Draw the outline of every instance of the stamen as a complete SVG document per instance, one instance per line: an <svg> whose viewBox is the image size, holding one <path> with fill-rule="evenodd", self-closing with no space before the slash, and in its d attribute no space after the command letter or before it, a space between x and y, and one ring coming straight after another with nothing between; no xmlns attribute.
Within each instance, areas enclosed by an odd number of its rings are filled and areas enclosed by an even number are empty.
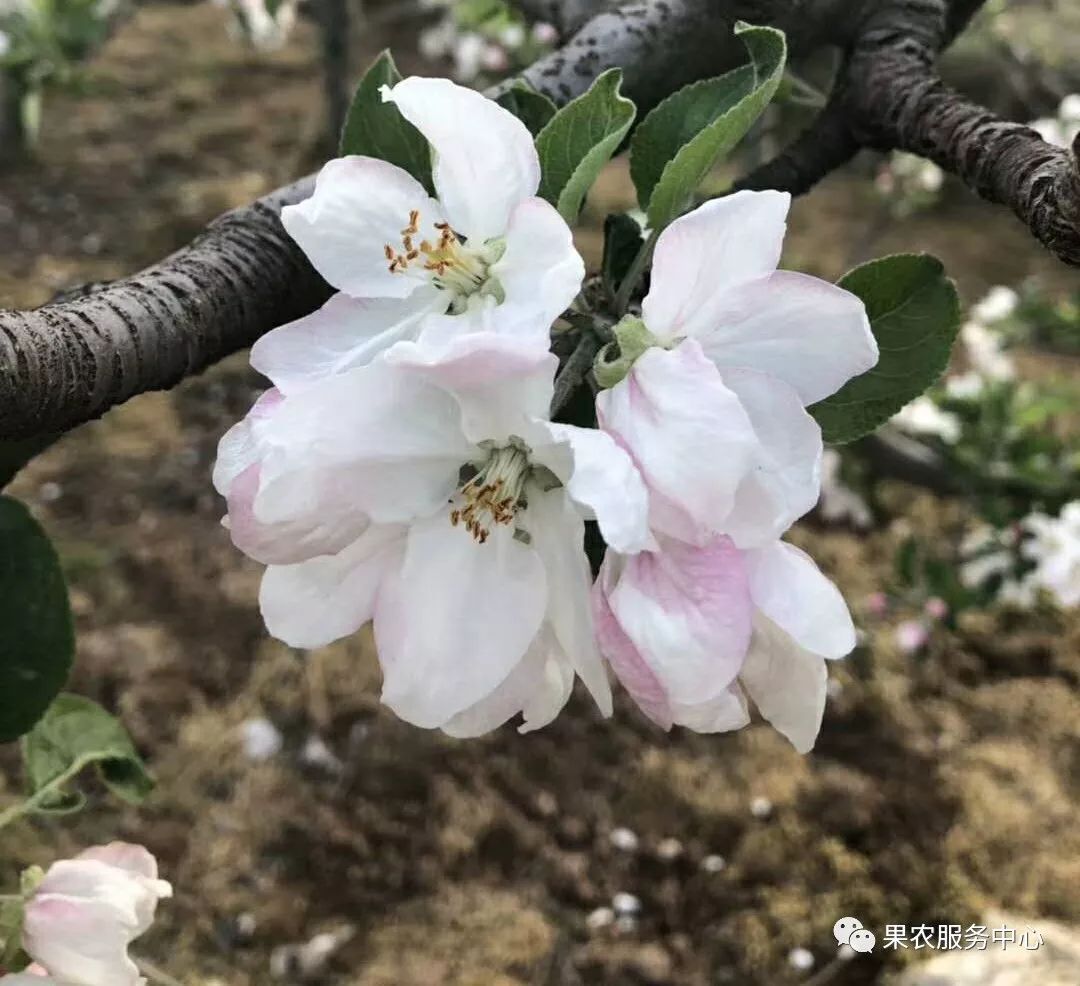
<svg viewBox="0 0 1080 986"><path fill-rule="evenodd" d="M524 486L532 470L525 449L516 443L492 450L488 459L472 478L460 488L459 493L466 505L450 510L451 525L457 526L460 522L480 545L487 541L492 525L509 525L513 523L517 513L524 505Z"/></svg>

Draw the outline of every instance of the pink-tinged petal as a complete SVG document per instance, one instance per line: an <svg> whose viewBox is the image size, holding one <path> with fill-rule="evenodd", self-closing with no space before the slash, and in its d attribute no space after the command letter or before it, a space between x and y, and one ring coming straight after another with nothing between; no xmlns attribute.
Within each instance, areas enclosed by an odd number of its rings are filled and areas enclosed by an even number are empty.
<svg viewBox="0 0 1080 986"><path fill-rule="evenodd" d="M649 530L649 498L645 483L628 453L607 432L544 421L542 425L556 446L534 448L534 458L550 468L563 483L570 498L587 510L587 519L597 519L606 544L615 551L633 553L655 545ZM559 454L567 445L570 455Z"/></svg>
<svg viewBox="0 0 1080 986"><path fill-rule="evenodd" d="M708 322L695 318L693 336L699 340L707 356L721 368L746 367L778 377L795 389L806 406L835 393L850 379L871 369L877 362L879 353L862 301L852 293L820 279L800 273L780 271L737 285L726 291L708 313Z"/></svg>
<svg viewBox="0 0 1080 986"><path fill-rule="evenodd" d="M554 640L589 691L603 716L610 716L612 712L611 688L596 641L589 601L591 574L584 548L584 523L562 489L545 492L529 490L527 507L520 517L520 525L530 534L532 546L544 566L548 594L546 623L551 629Z"/></svg>
<svg viewBox="0 0 1080 986"><path fill-rule="evenodd" d="M807 753L812 749L820 729L826 698L827 674L823 658L800 647L787 633L760 612L755 617L753 635L745 663L740 676L740 681L762 716L789 740L798 752Z"/></svg>
<svg viewBox="0 0 1080 986"><path fill-rule="evenodd" d="M508 526L495 526L485 544L478 544L462 526L452 527L448 511L411 526L401 573L383 583L376 605L375 620L376 641L384 673L383 701L404 720L425 728L442 727L461 712L492 694L522 659L541 626L548 601L544 568L535 551L516 540Z"/></svg>
<svg viewBox="0 0 1080 986"><path fill-rule="evenodd" d="M418 336L424 317L446 311L445 295L434 286L424 285L404 299L375 298L358 300L342 292L335 295L321 308L312 314L273 330L255 342L251 351L251 365L274 382L284 394L293 394L317 384L325 377L367 364L395 343Z"/></svg>
<svg viewBox="0 0 1080 986"><path fill-rule="evenodd" d="M623 562L612 550L606 554L598 579L592 588L591 601L599 649L614 671L620 682L646 716L666 731L673 725L673 711L662 682L642 656L633 642L622 628L608 601L608 596L617 581L617 572Z"/></svg>
<svg viewBox="0 0 1080 986"><path fill-rule="evenodd" d="M742 665L750 638L752 607L742 556L729 539L721 537L700 548L674 541L662 541L661 550L626 557L616 584L608 594L608 602L621 627L662 683L672 705L696 704L715 697L732 683Z"/></svg>
<svg viewBox="0 0 1080 986"><path fill-rule="evenodd" d="M61 986L55 980L49 977L46 971L42 967L35 964L29 967L23 972L0 976L0 985L5 986Z"/></svg>
<svg viewBox="0 0 1080 986"><path fill-rule="evenodd" d="M386 354L386 361L451 394L460 409L460 430L469 441L505 442L512 436L524 437L534 419L547 417L558 360L545 346L537 346L518 338L486 332L437 335L442 323L451 319L439 318L428 323L420 340L415 343L402 343Z"/></svg>
<svg viewBox="0 0 1080 986"><path fill-rule="evenodd" d="M373 617L378 590L387 574L397 569L404 546L405 528L398 525L374 525L353 543L335 555L322 555L297 564L268 567L262 581L259 599L261 611L269 633L290 646L309 649L323 646L355 632Z"/></svg>
<svg viewBox="0 0 1080 986"><path fill-rule="evenodd" d="M736 395L724 385L719 373L694 340L686 340L670 351L657 348L646 350L623 381L597 395L598 424L629 452L649 488L652 529L688 542L703 543L724 529L724 523L735 502L736 491L752 465L757 440L751 422Z"/></svg>
<svg viewBox="0 0 1080 986"><path fill-rule="evenodd" d="M39 891L27 906L23 928L23 948L36 962L49 970L50 975L67 986L138 986L142 981L137 968L127 954L127 947L139 930L133 915L119 912L110 903L52 894L42 896Z"/></svg>
<svg viewBox="0 0 1080 986"><path fill-rule="evenodd" d="M740 484L732 510L724 525L724 530L740 548L756 547L776 540L799 518L814 508L820 496L823 447L819 425L804 408L796 392L781 380L752 370L728 369L721 372L725 385L737 395L751 422L758 440L754 455L753 467Z"/></svg>
<svg viewBox="0 0 1080 986"><path fill-rule="evenodd" d="M212 480L215 488L223 496L228 496L232 484L239 476L261 460L265 450L261 437L265 424L272 416L274 410L280 406L284 398L278 388L271 388L263 393L256 401L245 418L229 429L219 442Z"/></svg>
<svg viewBox="0 0 1080 986"><path fill-rule="evenodd" d="M670 224L657 241L652 270L650 291L643 303L643 319L650 330L659 337L673 339L682 336L697 336L713 326L726 304L725 293L734 286L773 272L780 258L791 195L774 191L742 191L708 202Z"/></svg>
<svg viewBox="0 0 1080 986"><path fill-rule="evenodd" d="M54 898L79 899L98 902L113 908L118 920L134 928L132 937L145 931L151 924L158 900L173 895L170 883L156 878L156 861L141 847L120 843L113 844L88 850L74 859L58 861L52 865L39 885L32 900L32 906L37 907Z"/></svg>
<svg viewBox="0 0 1080 986"><path fill-rule="evenodd" d="M403 170L382 160L358 156L350 156L329 161L319 174L313 196L298 204L282 209L281 222L317 270L332 286L356 298L404 298L431 280L420 264L413 264L405 271L390 272L385 247L404 253L403 230L409 226L412 211L419 212L420 236L437 236L434 225L447 219L439 203L429 197L419 182Z"/></svg>
<svg viewBox="0 0 1080 986"><path fill-rule="evenodd" d="M455 231L480 242L506 234L511 213L518 204L536 194L540 179L539 161L530 132L515 116L479 93L443 79L409 77L383 93L384 99L395 103L403 116L423 134L433 148L433 178L439 198Z"/></svg>
<svg viewBox="0 0 1080 986"><path fill-rule="evenodd" d="M755 606L804 648L813 653L829 659L841 658L852 651L856 642L855 629L847 606L840 592L807 554L791 544L779 541L769 546L744 553L751 592Z"/></svg>
<svg viewBox="0 0 1080 986"><path fill-rule="evenodd" d="M741 688L735 683L716 696L705 702L693 704L682 704L674 706L673 713L676 724L696 732L708 734L739 730L750 723L749 711L746 700Z"/></svg>
<svg viewBox="0 0 1080 986"><path fill-rule="evenodd" d="M140 845L116 841L108 844L89 848L78 855L76 859L96 860L151 880L157 880L158 868L156 859L146 848Z"/></svg>
<svg viewBox="0 0 1080 986"><path fill-rule="evenodd" d="M527 734L552 722L565 705L572 691L574 672L550 630L544 626L524 657L505 680L489 696L455 716L443 728L447 734L457 738L469 738L483 735L497 728L520 713L523 720L517 731Z"/></svg>
<svg viewBox="0 0 1080 986"><path fill-rule="evenodd" d="M574 245L570 228L555 208L542 198L530 198L518 204L510 215L504 255L491 267L491 273L503 290L504 300L494 312L500 332L518 334L539 333L546 347L551 324L571 303L580 291L585 274L584 262Z"/></svg>
<svg viewBox="0 0 1080 986"><path fill-rule="evenodd" d="M277 520L264 520L256 516L255 503L261 484L261 465L256 462L235 479L227 494L227 526L234 545L250 557L267 565L290 564L341 550L361 535L370 523L367 515L344 504L337 510L320 510L321 502L330 500L337 482L334 470L309 471L298 491L306 499L296 502L293 512L287 515L280 511Z"/></svg>

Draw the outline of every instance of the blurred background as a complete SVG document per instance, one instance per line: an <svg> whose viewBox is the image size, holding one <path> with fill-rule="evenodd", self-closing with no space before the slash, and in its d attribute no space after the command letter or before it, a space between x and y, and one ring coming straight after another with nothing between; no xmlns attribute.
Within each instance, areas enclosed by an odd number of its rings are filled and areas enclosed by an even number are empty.
<svg viewBox="0 0 1080 986"><path fill-rule="evenodd" d="M715 737L659 732L624 701L606 722L579 696L552 726L522 739L508 728L480 741L457 742L402 724L378 705L379 670L367 635L304 655L267 638L256 605L259 569L230 545L209 478L217 441L266 385L239 354L169 393L147 394L68 435L24 471L9 491L30 504L61 550L80 636L73 687L120 714L160 784L141 810L96 795L82 816L19 823L3 832L0 877L113 837L146 843L178 891L139 951L186 986L253 986L275 981L351 986L444 986L901 984L905 986L1075 986L1080 983L1080 618L1080 429L1080 275L1051 259L1015 220L916 158L866 155L795 203L784 265L834 279L856 263L891 252L926 251L941 257L969 307L950 377L891 425L892 441L829 455L823 504L792 533L844 590L862 634L857 652L831 667L830 700L817 749L802 758L765 725ZM531 61L558 40L553 26L525 24L495 0L369 2L348 6L348 45L325 42L314 4L57 1L0 1L0 307L33 307L75 286L129 275L186 243L211 219L319 166L339 91L387 46L404 73L449 75L480 87ZM1074 0L991 3L945 61L950 79L997 110L1066 143L1079 125L1080 7ZM1040 932L1040 949L883 949L885 924L999 926ZM775 148L809 117L828 64L804 65L715 189ZM605 214L634 206L625 160L605 171L582 216L579 247L595 268ZM851 914L879 935L874 954L839 960L831 926ZM0 801L21 786L15 750L0 750Z"/></svg>

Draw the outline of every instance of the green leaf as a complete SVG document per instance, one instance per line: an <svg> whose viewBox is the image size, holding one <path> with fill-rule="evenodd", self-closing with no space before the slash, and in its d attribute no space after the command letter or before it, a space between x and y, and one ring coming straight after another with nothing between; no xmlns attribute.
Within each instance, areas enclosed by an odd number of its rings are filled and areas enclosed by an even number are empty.
<svg viewBox="0 0 1080 986"><path fill-rule="evenodd" d="M24 762L30 786L31 811L61 813L77 810L82 804L81 795L63 790L64 786L87 766L96 765L104 782L113 793L130 803L140 803L153 788L153 783L122 724L94 702L84 697L65 693L57 697L44 716L22 740Z"/></svg>
<svg viewBox="0 0 1080 986"><path fill-rule="evenodd" d="M602 269L602 279L609 296L614 297L622 281L643 245L642 228L630 214L609 214L604 221L604 239Z"/></svg>
<svg viewBox="0 0 1080 986"><path fill-rule="evenodd" d="M846 443L871 432L934 383L945 369L960 322L960 302L953 282L945 276L942 263L930 255L901 254L878 259L855 268L837 283L863 300L881 355L876 367L851 380L839 392L809 408L822 428L825 442Z"/></svg>
<svg viewBox="0 0 1080 986"><path fill-rule="evenodd" d="M393 103L384 102L380 91L383 86L392 87L402 80L389 51L383 51L361 79L348 112L340 144L340 154L345 155L363 155L380 159L398 166L420 181L430 194L433 190L431 152L428 142L416 128L405 119Z"/></svg>
<svg viewBox="0 0 1080 986"><path fill-rule="evenodd" d="M74 638L67 591L57 555L46 534L23 505L11 498L0 496L0 742L9 742L26 732L42 715L66 681L73 658Z"/></svg>
<svg viewBox="0 0 1080 986"><path fill-rule="evenodd" d="M558 108L550 99L519 80L497 98L496 102L521 120L535 137L539 134L556 113Z"/></svg>
<svg viewBox="0 0 1080 986"><path fill-rule="evenodd" d="M786 41L782 31L766 27L754 27L741 23L734 30L749 50L751 62L715 79L704 80L681 89L654 108L636 130L631 143L630 168L641 206L647 211L649 228L659 231L684 212L707 173L738 144L772 99L783 75L786 56Z"/></svg>
<svg viewBox="0 0 1080 986"><path fill-rule="evenodd" d="M588 91L559 110L536 137L536 144L542 168L542 177L539 194L555 206L568 224L575 221L586 195L602 169L614 153L634 120L636 109L632 102L619 94L622 78L621 69L610 69L598 77Z"/></svg>

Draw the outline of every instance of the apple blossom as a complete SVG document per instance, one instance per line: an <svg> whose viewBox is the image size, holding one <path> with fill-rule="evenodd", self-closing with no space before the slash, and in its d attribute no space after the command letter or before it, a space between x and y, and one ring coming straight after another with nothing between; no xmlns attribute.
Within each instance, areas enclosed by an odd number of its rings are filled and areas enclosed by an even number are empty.
<svg viewBox="0 0 1080 986"><path fill-rule="evenodd" d="M214 483L227 498L233 542L268 566L259 598L269 631L292 646L313 648L350 634L372 618L384 676L383 701L406 721L464 736L487 732L521 711L528 729L550 722L566 701L577 672L605 713L610 711L610 690L595 644L589 608L589 570L583 547L583 517L596 517L607 541L621 551L636 551L648 544L646 491L628 456L603 432L551 423L547 418L556 357L518 339L482 333L419 343L401 342L376 362L325 378L319 386L283 395L272 391L221 442Z"/></svg>
<svg viewBox="0 0 1080 986"><path fill-rule="evenodd" d="M320 172L311 198L282 210L282 223L320 273L338 291L322 309L266 334L252 348L251 363L286 392L323 376L363 364L400 339L414 340L426 325L447 336L481 330L520 336L546 351L551 323L572 301L581 287L585 265L573 245L570 229L554 207L536 195L541 169L531 134L515 116L478 93L445 80L412 77L382 92L427 139L433 149L435 200L413 176L386 161L353 155L330 161Z"/></svg>
<svg viewBox="0 0 1080 986"><path fill-rule="evenodd" d="M855 645L854 625L840 593L804 552L782 541L741 551L728 536L717 537L702 547L660 537L658 549L629 556L608 551L592 596L600 648L621 682L647 716L664 728L677 724L705 733L737 729L749 723L748 701L802 753L812 748L819 729L826 697L826 660L845 656Z"/></svg>
<svg viewBox="0 0 1080 986"><path fill-rule="evenodd" d="M909 403L890 420L902 430L913 435L928 435L936 437L948 444L954 444L959 440L961 433L961 422L957 415L943 410L928 396L922 395Z"/></svg>
<svg viewBox="0 0 1080 986"><path fill-rule="evenodd" d="M158 878L156 860L141 846L116 842L84 851L73 859L58 861L51 866L26 902L22 934L23 948L35 963L23 976L4 977L3 983L18 986L26 983L38 985L51 981L59 986L139 986L145 981L126 952L131 942L151 927L158 900L172 896L172 886Z"/></svg>
<svg viewBox="0 0 1080 986"><path fill-rule="evenodd" d="M1021 522L1021 527L1028 536L1021 546L1021 555L1034 564L1034 568L1021 579L1021 586L1030 590L1029 597L1034 597L1039 590L1045 590L1061 607L1074 607L1080 605L1080 501L1073 501L1062 508L1057 518L1041 513L1032 513Z"/></svg>
<svg viewBox="0 0 1080 986"><path fill-rule="evenodd" d="M878 352L861 300L839 287L803 274L777 270L790 200L786 193L744 191L709 202L672 223L657 239L650 290L643 303L641 321L630 317L616 328L621 352L616 361L602 353L596 373L604 389L597 398L598 422L632 454L650 489L650 522L654 531L694 544L707 544L716 534L728 534L739 548L757 547L774 541L818 500L822 449L820 429L806 409L876 363Z"/></svg>

